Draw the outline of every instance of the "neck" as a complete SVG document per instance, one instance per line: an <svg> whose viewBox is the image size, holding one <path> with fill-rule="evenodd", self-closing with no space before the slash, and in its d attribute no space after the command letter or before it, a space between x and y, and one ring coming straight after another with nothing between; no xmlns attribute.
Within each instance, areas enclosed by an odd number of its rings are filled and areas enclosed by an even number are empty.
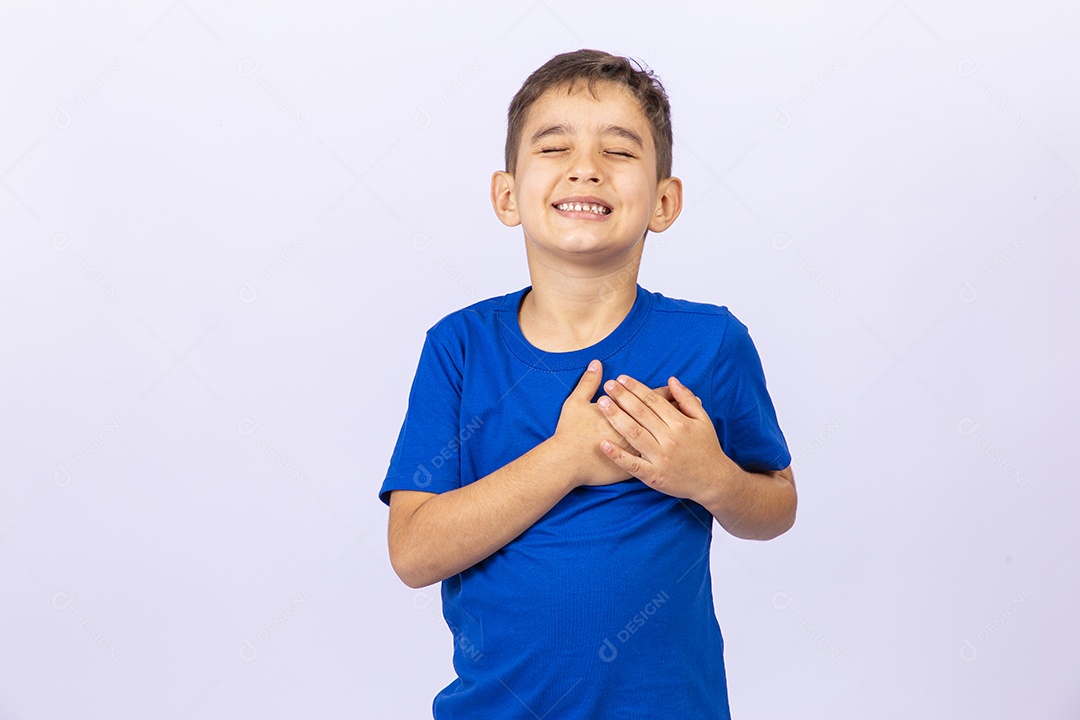
<svg viewBox="0 0 1080 720"><path fill-rule="evenodd" d="M639 242L637 251L622 263L602 270L574 267L570 273L541 261L530 254L528 259L532 287L522 301L518 317L520 326L527 339L541 349L551 351L568 351L587 347L603 339L625 319L634 305L637 295L637 280L641 251Z"/></svg>

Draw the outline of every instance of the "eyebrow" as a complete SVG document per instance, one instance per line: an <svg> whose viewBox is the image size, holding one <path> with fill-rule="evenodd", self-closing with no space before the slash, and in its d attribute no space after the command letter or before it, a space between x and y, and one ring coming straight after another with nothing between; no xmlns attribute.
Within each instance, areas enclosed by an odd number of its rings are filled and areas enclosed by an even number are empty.
<svg viewBox="0 0 1080 720"><path fill-rule="evenodd" d="M602 134L612 134L632 142L644 150L644 144L641 138L637 133L630 129L622 126L611 124L602 129ZM542 129L533 134L529 143L535 143L547 137L572 134L573 130L572 126L565 124L555 124Z"/></svg>

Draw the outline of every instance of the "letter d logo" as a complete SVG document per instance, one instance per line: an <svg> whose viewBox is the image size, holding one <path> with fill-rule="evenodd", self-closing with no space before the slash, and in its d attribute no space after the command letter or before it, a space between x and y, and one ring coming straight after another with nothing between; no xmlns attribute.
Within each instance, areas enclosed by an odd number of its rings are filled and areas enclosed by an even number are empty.
<svg viewBox="0 0 1080 720"><path fill-rule="evenodd" d="M958 63L956 67L957 73L963 78L970 78L978 69L980 64L969 58L963 58Z"/></svg>
<svg viewBox="0 0 1080 720"><path fill-rule="evenodd" d="M70 114L61 104L54 115L53 122L54 126L62 130L66 129L72 125L72 118Z"/></svg>
<svg viewBox="0 0 1080 720"><path fill-rule="evenodd" d="M245 662L252 662L256 660L257 656L257 650L253 644L249 640L245 639L238 652L240 659Z"/></svg>
<svg viewBox="0 0 1080 720"><path fill-rule="evenodd" d="M962 417L957 423L957 430L961 435L968 436L974 433L977 428L979 427L980 423L969 417Z"/></svg>
<svg viewBox="0 0 1080 720"><path fill-rule="evenodd" d="M420 251L426 250L434 241L434 239L423 233L416 233L411 237L410 244L413 250Z"/></svg>
<svg viewBox="0 0 1080 720"><path fill-rule="evenodd" d="M65 488L71 485L71 475L64 465L60 464L53 478L54 484L58 487Z"/></svg>
<svg viewBox="0 0 1080 720"><path fill-rule="evenodd" d="M56 233L51 240L51 247L56 251L61 252L67 249L74 241L74 239L64 233Z"/></svg>
<svg viewBox="0 0 1080 720"><path fill-rule="evenodd" d="M780 129L785 129L791 125L792 119L790 115L783 106L778 106L777 111L774 115L773 124Z"/></svg>
<svg viewBox="0 0 1080 720"><path fill-rule="evenodd" d="M432 476L423 464L418 466L418 470L414 472L413 481L416 486L420 488L426 488L431 484Z"/></svg>
<svg viewBox="0 0 1080 720"><path fill-rule="evenodd" d="M247 417L244 417L239 420L237 424L237 429L238 433L244 436L249 436L253 434L259 426L259 422Z"/></svg>
<svg viewBox="0 0 1080 720"><path fill-rule="evenodd" d="M790 606L794 602L794 598L786 592L777 592L772 599L772 605L777 610L783 610Z"/></svg>
<svg viewBox="0 0 1080 720"><path fill-rule="evenodd" d="M418 106L417 112L414 117L413 123L416 128L423 130L431 126L432 122L431 116L423 106Z"/></svg>
<svg viewBox="0 0 1080 720"><path fill-rule="evenodd" d="M237 62L236 70L239 76L243 78L249 78L257 71L260 66L260 64L249 58L244 58Z"/></svg>
<svg viewBox="0 0 1080 720"><path fill-rule="evenodd" d="M970 281L965 280L964 283L959 292L960 299L966 303L972 303L978 298L978 291Z"/></svg>
<svg viewBox="0 0 1080 720"><path fill-rule="evenodd" d="M793 243L795 240L785 233L776 233L773 237L770 244L773 249L779 252L786 251Z"/></svg>
<svg viewBox="0 0 1080 720"><path fill-rule="evenodd" d="M58 610L64 610L74 601L74 597L63 591L55 593L52 597L51 602L52 607Z"/></svg>
<svg viewBox="0 0 1080 720"><path fill-rule="evenodd" d="M245 303L254 303L258 296L258 292L256 287L252 285L250 281L245 280L244 284L240 289L238 293L240 300Z"/></svg>

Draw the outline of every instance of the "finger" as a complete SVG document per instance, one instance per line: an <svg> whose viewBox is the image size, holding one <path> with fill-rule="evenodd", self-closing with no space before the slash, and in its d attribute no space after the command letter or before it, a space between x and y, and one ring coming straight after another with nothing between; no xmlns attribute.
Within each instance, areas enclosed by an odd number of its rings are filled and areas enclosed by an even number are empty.
<svg viewBox="0 0 1080 720"><path fill-rule="evenodd" d="M610 381L604 384L604 389L620 407L657 437L682 414L661 395L639 382L625 375L620 375L617 381Z"/></svg>
<svg viewBox="0 0 1080 720"><path fill-rule="evenodd" d="M602 451L605 455L635 478L645 481L650 475L652 466L642 457L628 453L609 441L604 440L600 446Z"/></svg>
<svg viewBox="0 0 1080 720"><path fill-rule="evenodd" d="M599 387L602 377L602 365L599 360L593 359L579 380L572 393L585 398L589 403Z"/></svg>
<svg viewBox="0 0 1080 720"><path fill-rule="evenodd" d="M616 430L613 434L615 436L605 438L607 442L613 443L626 452L637 455L639 453L624 436ZM600 420L606 426L600 431L608 435L614 428L601 410L602 416Z"/></svg>
<svg viewBox="0 0 1080 720"><path fill-rule="evenodd" d="M712 419L704 409L702 399L696 395L679 381L675 376L669 378L670 390L680 409L684 414L692 418L705 420L706 419Z"/></svg>
<svg viewBox="0 0 1080 720"><path fill-rule="evenodd" d="M660 437L659 430L655 431L639 420L630 412L623 408L611 397L605 395L598 398L597 405L612 427L621 435L644 457L653 457L660 446ZM643 415L651 416L650 421L654 427L666 427L661 420L638 400L633 399L641 408L638 412ZM619 386L616 392L620 390L623 396L633 396L628 390ZM658 396L654 395L659 403L669 404Z"/></svg>
<svg viewBox="0 0 1080 720"><path fill-rule="evenodd" d="M676 402L670 387L667 385L656 388L652 388L652 390L663 397L667 400L671 402Z"/></svg>
<svg viewBox="0 0 1080 720"><path fill-rule="evenodd" d="M652 388L652 390L660 395L672 405L677 408L679 405L672 392L670 387L666 385L656 388Z"/></svg>

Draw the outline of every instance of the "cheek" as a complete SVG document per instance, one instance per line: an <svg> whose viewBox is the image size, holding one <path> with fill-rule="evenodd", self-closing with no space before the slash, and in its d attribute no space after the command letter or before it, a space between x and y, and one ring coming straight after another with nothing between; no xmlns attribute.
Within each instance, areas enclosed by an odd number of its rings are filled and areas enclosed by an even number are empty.
<svg viewBox="0 0 1080 720"><path fill-rule="evenodd" d="M611 178L613 182L617 184L621 194L625 194L627 198L650 198L646 204L651 205L652 199L656 195L657 185L653 176L648 176L638 170L628 171L619 173Z"/></svg>
<svg viewBox="0 0 1080 720"><path fill-rule="evenodd" d="M527 177L522 177L517 185L515 194L519 213L522 217L532 217L543 212L546 207L546 195L543 191L541 186L537 183L534 175L531 174Z"/></svg>
<svg viewBox="0 0 1080 720"><path fill-rule="evenodd" d="M520 217L523 222L528 222L539 216L543 210L541 201L533 194L518 191L517 200L517 210Z"/></svg>

